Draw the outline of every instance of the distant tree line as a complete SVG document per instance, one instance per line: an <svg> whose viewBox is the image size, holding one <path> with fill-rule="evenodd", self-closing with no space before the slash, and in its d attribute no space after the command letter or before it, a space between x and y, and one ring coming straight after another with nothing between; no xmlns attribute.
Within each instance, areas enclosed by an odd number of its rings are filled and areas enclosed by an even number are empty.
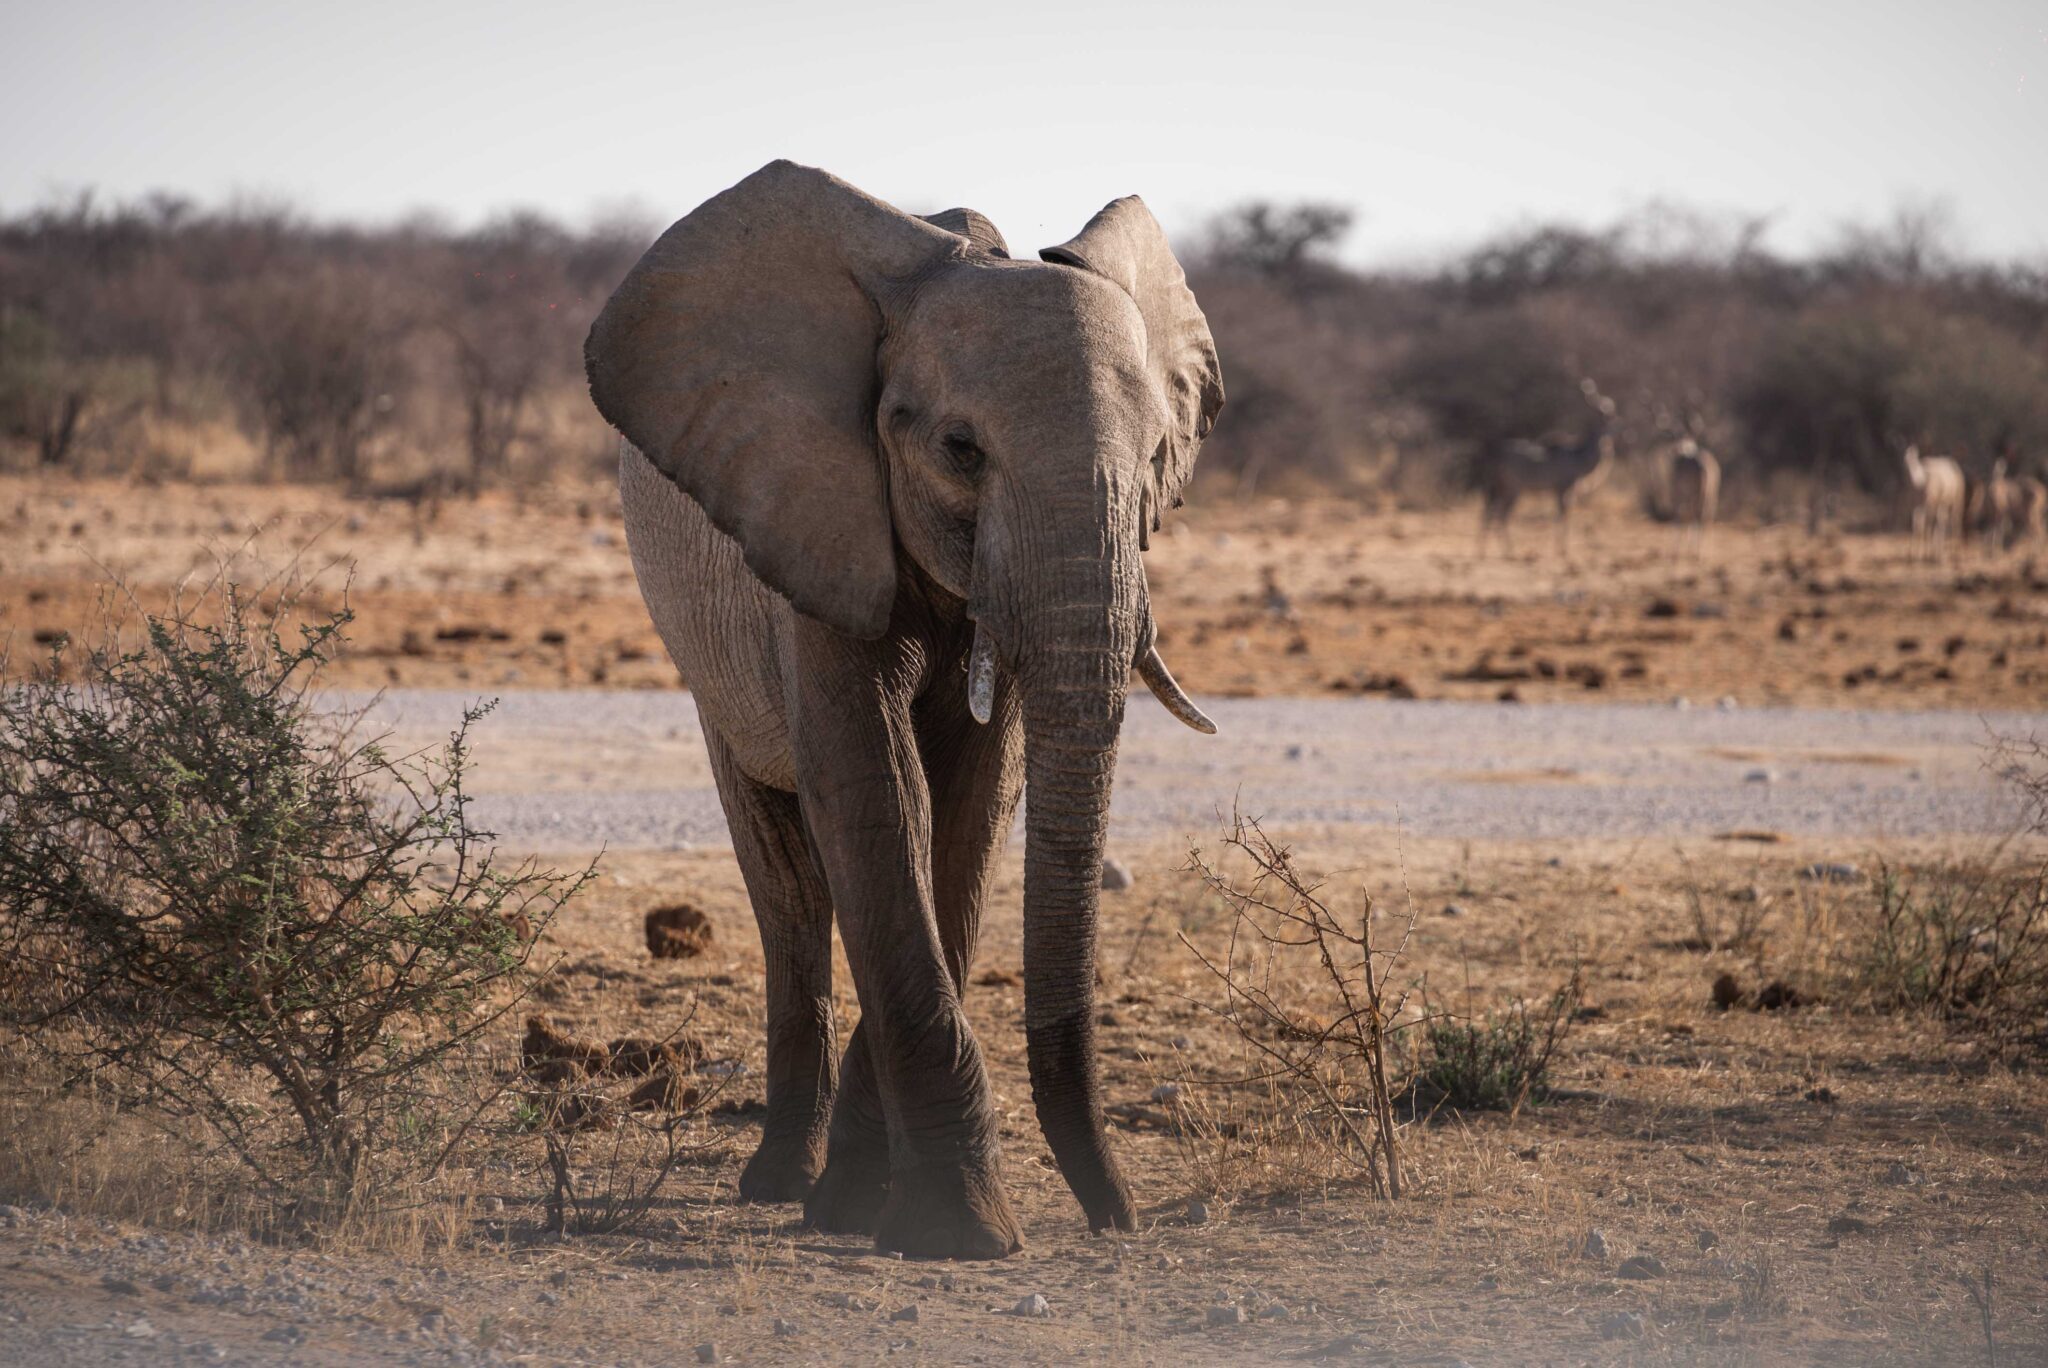
<svg viewBox="0 0 2048 1368"><path fill-rule="evenodd" d="M1904 444L1956 454L1977 475L1999 456L2038 473L2048 461L2048 268L1972 261L1954 251L1941 213L1905 209L1884 225L1845 232L1831 251L1795 260L1765 246L1767 223L1653 207L1604 228L1537 224L1421 267L1358 270L1336 258L1353 213L1342 205L1254 203L1219 214L1182 251L1224 357L1229 409L1203 457L1203 483L1223 495L1315 482L1426 500L1460 490L1502 440L1572 431L1586 421L1578 381L1588 376L1621 405L1624 456L1647 473L1678 434L1695 431L1724 459L1732 489L1896 490ZM578 231L531 212L503 216L469 232L423 219L380 228L322 225L272 205L206 209L171 195L110 206L85 196L0 219L0 457L18 467L208 474L225 447L242 454L238 474L454 489L592 473L610 464L610 438L584 396L579 343L595 311L655 232L651 223L614 222Z"/></svg>

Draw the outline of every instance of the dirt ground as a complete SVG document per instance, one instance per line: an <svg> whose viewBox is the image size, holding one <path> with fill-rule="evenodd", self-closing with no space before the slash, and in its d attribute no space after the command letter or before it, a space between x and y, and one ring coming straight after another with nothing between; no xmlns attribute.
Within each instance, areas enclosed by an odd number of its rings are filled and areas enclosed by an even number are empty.
<svg viewBox="0 0 2048 1368"><path fill-rule="evenodd" d="M1841 946L1827 929L1867 888L1811 884L1796 871L1840 847L1468 846L1338 832L1304 835L1300 862L1377 896L1383 934L1416 922L1400 977L1475 1015L1584 975L1584 1003L1561 1056L1557 1096L1519 1111L1417 1119L1402 1132L1408 1194L1388 1204L1319 1159L1229 1135L1231 1089L1202 1085L1247 1067L1241 1046L1210 1010L1220 996L1177 936L1216 951L1228 919L1168 846L1135 853L1136 888L1105 897L1101 1043L1110 1101L1126 1112L1116 1142L1141 1199L1142 1229L1129 1236L1089 1237L1032 1120L1021 1039L1020 936L1013 912L989 925L968 999L1004 1119L1006 1180L1027 1232L1024 1253L996 1264L928 1265L875 1255L862 1241L803 1231L792 1208L740 1206L732 1188L751 1143L761 1060L758 950L729 854L608 856L599 886L549 933L539 1006L576 1035L666 1034L685 1022L728 1082L723 1111L687 1132L707 1149L676 1176L638 1231L561 1239L544 1234L539 1147L470 1177L472 1196L431 1251L302 1250L19 1208L0 1212L0 1359L17 1364L180 1361L679 1363L708 1343L717 1362L1268 1362L1327 1360L1391 1363L1985 1363L1985 1324L1963 1281L1991 1271L1997 1363L2043 1362L2048 1340L2048 1083L1997 1064L1935 1023L1828 1000L1776 1013L1711 1005L1713 978L1782 975L1818 989ZM717 940L701 960L651 961L639 941L640 913L682 896L713 916ZM1694 896L1717 922L1745 902L1762 909L1760 941L1740 954L1692 945ZM584 1180L602 1189L606 1149L593 1141ZM1020 874L1012 857L996 905L1015 908ZM1640 1281L1622 1271L1635 1255L1653 1256L1661 1272ZM1163 1083L1179 1083L1184 1101L1153 1102ZM1047 1315L1014 1314L1035 1293Z"/></svg>
<svg viewBox="0 0 2048 1368"><path fill-rule="evenodd" d="M2048 547L2021 547L1994 559L1973 548L1935 563L1916 559L1904 535L1808 535L1798 527L1723 526L1698 560L1677 557L1673 533L1620 508L1617 495L1586 517L1568 558L1558 555L1549 521L1533 511L1520 519L1515 557L1475 557L1476 511L1370 513L1336 500L1189 507L1146 557L1168 661L1192 692L1240 696L1372 693L1430 698L1638 699L1950 708L2036 708L2048 694ZM345 582L356 614L352 652L332 675L338 685L674 687L675 676L638 600L612 490L539 492L441 504L346 499L329 490L271 486L154 486L0 478L0 639L12 632L16 651L92 623L111 571L148 605L218 551L242 548L270 567L297 557L331 602Z"/></svg>
<svg viewBox="0 0 2048 1368"><path fill-rule="evenodd" d="M1474 1019L1584 983L1550 1095L1513 1111L1418 1115L1402 1127L1403 1198L1376 1200L1334 1154L1276 1140L1232 1079L1250 1063L1189 945L1222 950L1230 919L1172 842L1121 847L1136 886L1104 897L1100 1043L1119 1150L1143 1213L1135 1234L1091 1238L1038 1133L1024 1065L1018 854L1007 858L966 1003L991 1068L1025 1251L998 1264L922 1265L800 1228L795 1209L738 1204L734 1184L759 1129L762 961L730 851L609 853L596 885L544 937L536 1007L589 1039L686 1030L705 1047L701 1085L724 1091L682 1130L694 1150L637 1229L608 1235L548 1235L540 1141L514 1138L466 1170L398 1239L299 1247L210 1230L188 1210L163 1153L81 1139L63 1113L15 1096L0 1112L0 1364L181 1362L655 1364L687 1362L1178 1363L1330 1361L1401 1364L2048 1362L2048 1082L1926 1016L1871 1010L1841 984L1881 870L1983 852L1958 840L1710 839L1556 842L1404 840L1385 828L1311 827L1281 833L1346 909L1371 892L1382 942L1414 924L1395 982ZM1921 564L1899 537L1810 538L1788 528L1725 528L1700 564L1673 564L1668 530L1603 515L1566 563L1531 516L1516 560L1473 559L1474 512L1366 514L1345 505L1267 505L1196 512L1147 558L1170 662L1196 693L1649 700L2039 711L2048 681L2048 580L2028 553ZM614 508L604 493L416 508L290 488L156 487L0 481L0 627L18 651L89 626L110 573L148 602L223 547L352 579L357 641L335 684L674 687L635 591ZM717 936L701 959L652 961L639 938L645 911L680 899L709 913ZM1789 1010L1717 1009L1710 989L1724 972L1750 991L1783 979L1804 999ZM608 1182L607 1141L593 1140L575 1162L586 1192ZM1699 944L1700 920L1753 930L1738 951ZM1855 862L1842 883L1804 877L1813 862Z"/></svg>

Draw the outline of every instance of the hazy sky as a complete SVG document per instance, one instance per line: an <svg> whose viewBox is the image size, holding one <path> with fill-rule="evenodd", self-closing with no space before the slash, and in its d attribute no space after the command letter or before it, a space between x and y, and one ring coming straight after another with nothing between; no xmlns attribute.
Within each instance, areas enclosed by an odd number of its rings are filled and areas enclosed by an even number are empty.
<svg viewBox="0 0 2048 1368"><path fill-rule="evenodd" d="M427 207L466 223L505 206L535 206L574 220L628 202L665 222L777 155L819 165L909 210L966 203L991 215L1020 250L1066 238L1107 198L1138 191L1175 231L1243 197L1322 198L1354 204L1364 217L1347 255L1365 260L1460 243L1541 216L1600 222L1654 197L1777 216L1771 242L1794 251L1828 240L1845 219L1882 217L1904 198L1947 200L1967 247L1984 254L2048 257L2048 2L1666 3L1353 3L1049 0L1008 8L842 0L683 0L679 3L210 3L206 0L0 0L0 210L87 186L121 197L163 187L212 201L237 192L288 198L321 214L380 219Z"/></svg>

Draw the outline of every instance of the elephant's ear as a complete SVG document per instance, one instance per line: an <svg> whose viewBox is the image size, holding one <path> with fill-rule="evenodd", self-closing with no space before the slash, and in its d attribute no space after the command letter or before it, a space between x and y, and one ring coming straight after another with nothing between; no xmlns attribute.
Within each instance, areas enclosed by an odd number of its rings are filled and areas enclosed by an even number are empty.
<svg viewBox="0 0 2048 1368"><path fill-rule="evenodd" d="M873 419L879 391L876 360L887 288L962 250L958 238L813 169L778 160L708 201L667 230L632 269L596 319L584 348L592 396L600 412L739 544L751 570L802 612L843 631L872 640L887 629L896 587L894 542Z"/></svg>
<svg viewBox="0 0 2048 1368"><path fill-rule="evenodd" d="M1163 388L1171 416L1170 429L1155 462L1160 507L1178 507L1200 445L1211 430L1224 399L1219 361L1211 332L1159 224L1138 196L1115 199L1096 214L1077 237L1039 253L1046 261L1082 268L1115 282L1137 303L1147 331L1148 359Z"/></svg>
<svg viewBox="0 0 2048 1368"><path fill-rule="evenodd" d="M1008 259L1010 254L1004 237L987 217L969 208L957 207L922 217L928 222L968 239L977 246L997 257Z"/></svg>

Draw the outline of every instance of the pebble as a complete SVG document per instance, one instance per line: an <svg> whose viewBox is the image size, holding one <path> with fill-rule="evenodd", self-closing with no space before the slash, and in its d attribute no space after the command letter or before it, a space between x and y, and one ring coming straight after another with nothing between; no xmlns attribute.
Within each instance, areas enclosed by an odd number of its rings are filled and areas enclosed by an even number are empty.
<svg viewBox="0 0 2048 1368"><path fill-rule="evenodd" d="M697 1361L706 1364L716 1363L719 1357L717 1347L714 1342L707 1341L697 1345L694 1350Z"/></svg>
<svg viewBox="0 0 2048 1368"><path fill-rule="evenodd" d="M1602 1319L1599 1328L1602 1339L1639 1339L1644 1335L1645 1325L1642 1315L1634 1312L1619 1312Z"/></svg>
<svg viewBox="0 0 2048 1368"><path fill-rule="evenodd" d="M1208 1327L1231 1326L1245 1323L1247 1318L1242 1307L1234 1304L1219 1306L1212 1306L1206 1311L1205 1323Z"/></svg>
<svg viewBox="0 0 2048 1368"><path fill-rule="evenodd" d="M889 1319L893 1322L917 1323L920 1319L920 1308L914 1303L905 1306L892 1313Z"/></svg>
<svg viewBox="0 0 2048 1368"><path fill-rule="evenodd" d="M1665 1277L1666 1270L1662 1262L1653 1255L1642 1254L1630 1257L1622 1262L1615 1273L1620 1279L1641 1281Z"/></svg>
<svg viewBox="0 0 2048 1368"><path fill-rule="evenodd" d="M1581 1253L1584 1258L1603 1262L1609 1255L1609 1244L1603 1232L1596 1229L1588 1232L1582 1244Z"/></svg>
<svg viewBox="0 0 2048 1368"><path fill-rule="evenodd" d="M124 1335L129 1338L136 1339L145 1339L154 1338L158 1333L155 1327L145 1318L139 1318L125 1326Z"/></svg>
<svg viewBox="0 0 2048 1368"><path fill-rule="evenodd" d="M1011 1314L1032 1319L1049 1315L1049 1305L1046 1298L1041 1294L1032 1293L1022 1298L1014 1305Z"/></svg>
<svg viewBox="0 0 2048 1368"><path fill-rule="evenodd" d="M1126 891L1134 885L1134 877L1128 867L1115 858L1105 858L1102 863L1101 872L1101 887L1106 891Z"/></svg>

